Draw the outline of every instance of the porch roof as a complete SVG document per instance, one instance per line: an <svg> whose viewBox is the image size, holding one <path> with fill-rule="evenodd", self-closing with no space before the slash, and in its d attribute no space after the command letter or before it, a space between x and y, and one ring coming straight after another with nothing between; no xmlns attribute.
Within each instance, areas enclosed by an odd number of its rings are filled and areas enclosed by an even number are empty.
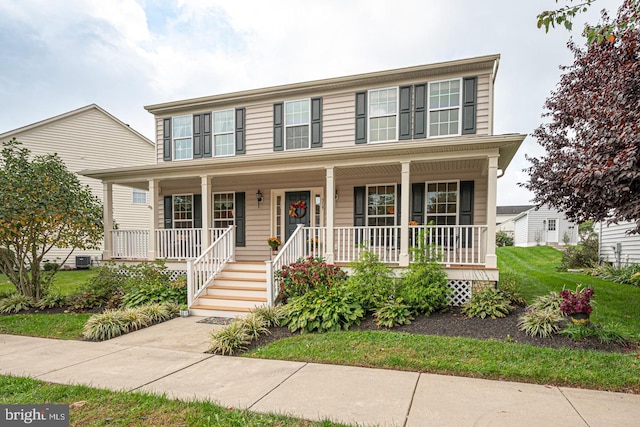
<svg viewBox="0 0 640 427"><path fill-rule="evenodd" d="M355 145L349 148L330 148L277 152L261 155L244 155L231 157L211 158L177 162L168 162L139 166L80 171L79 174L104 181L145 188L149 179L185 178L202 175L217 176L241 175L317 169L322 170L332 166L348 175L351 168L380 167L399 164L406 161L416 164L431 164L439 162L462 161L498 156L498 168L505 171L526 135L524 134L507 134L503 135L445 138L426 141L399 142L383 144Z"/></svg>

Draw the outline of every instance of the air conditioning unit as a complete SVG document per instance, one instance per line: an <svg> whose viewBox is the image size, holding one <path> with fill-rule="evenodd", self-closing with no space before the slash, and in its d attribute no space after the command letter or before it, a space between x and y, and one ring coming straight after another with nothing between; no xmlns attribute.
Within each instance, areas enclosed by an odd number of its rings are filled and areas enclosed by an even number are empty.
<svg viewBox="0 0 640 427"><path fill-rule="evenodd" d="M75 263L76 269L87 269L90 267L91 263L91 257L89 256L76 256L76 260Z"/></svg>

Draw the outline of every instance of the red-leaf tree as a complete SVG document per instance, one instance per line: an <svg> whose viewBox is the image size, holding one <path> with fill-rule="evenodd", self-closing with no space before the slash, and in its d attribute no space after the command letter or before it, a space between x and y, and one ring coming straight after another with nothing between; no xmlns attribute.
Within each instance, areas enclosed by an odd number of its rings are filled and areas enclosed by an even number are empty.
<svg viewBox="0 0 640 427"><path fill-rule="evenodd" d="M526 157L532 164L526 170L530 176L530 181L521 185L535 193L534 202L539 205L548 204L566 213L569 218L579 222L589 220L614 222L626 220L637 222L635 232L640 232L640 33L637 29L632 31L618 31L618 35L602 42L589 44L584 51L571 41L568 45L575 57L574 65L566 67L557 88L546 101L544 117L549 117L550 121L539 126L532 134L547 151L542 157ZM613 22L603 12L603 26L612 25L617 28L639 16L634 0L625 0Z"/></svg>

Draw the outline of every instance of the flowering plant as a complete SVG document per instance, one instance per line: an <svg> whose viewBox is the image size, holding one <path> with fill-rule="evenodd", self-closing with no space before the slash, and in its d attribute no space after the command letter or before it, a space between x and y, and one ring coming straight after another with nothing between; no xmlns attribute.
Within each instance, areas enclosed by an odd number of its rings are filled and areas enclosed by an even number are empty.
<svg viewBox="0 0 640 427"><path fill-rule="evenodd" d="M267 239L268 245L272 248L276 248L280 246L281 244L281 242L279 238L275 237L271 237Z"/></svg>
<svg viewBox="0 0 640 427"><path fill-rule="evenodd" d="M408 225L411 226L415 226L419 225L417 221L409 221Z"/></svg>
<svg viewBox="0 0 640 427"><path fill-rule="evenodd" d="M307 244L308 243L310 247L317 248L319 240L317 239L319 238L311 238L307 240Z"/></svg>
<svg viewBox="0 0 640 427"><path fill-rule="evenodd" d="M560 311L561 311L568 315L579 313L584 313L588 315L592 312L591 299L594 293L593 288L588 287L581 290L579 285L575 291L567 290L563 290L560 294L562 301L559 307Z"/></svg>

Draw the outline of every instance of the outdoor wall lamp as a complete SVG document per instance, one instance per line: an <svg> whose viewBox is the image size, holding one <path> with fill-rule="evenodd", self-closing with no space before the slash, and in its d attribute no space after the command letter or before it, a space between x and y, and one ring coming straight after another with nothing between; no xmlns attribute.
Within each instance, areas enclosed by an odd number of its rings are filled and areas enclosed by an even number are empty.
<svg viewBox="0 0 640 427"><path fill-rule="evenodd" d="M334 199L336 202L339 198L338 192L336 188L335 193Z"/></svg>
<svg viewBox="0 0 640 427"><path fill-rule="evenodd" d="M260 190L258 189L256 193L256 197L258 205L258 209L259 207L261 202L263 202L263 196Z"/></svg>

